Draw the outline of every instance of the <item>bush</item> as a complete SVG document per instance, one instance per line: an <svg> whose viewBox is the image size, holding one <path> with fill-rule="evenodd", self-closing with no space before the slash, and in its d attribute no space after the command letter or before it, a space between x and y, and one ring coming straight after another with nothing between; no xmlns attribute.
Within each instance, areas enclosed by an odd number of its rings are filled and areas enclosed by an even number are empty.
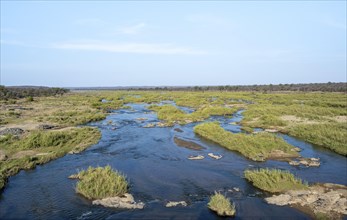
<svg viewBox="0 0 347 220"><path fill-rule="evenodd" d="M231 216L235 215L236 209L235 210L235 205L230 202L226 197L219 193L215 192L215 194L214 195L210 197L210 200L208 204L208 208L216 212L217 212L218 215L223 216Z"/></svg>
<svg viewBox="0 0 347 220"><path fill-rule="evenodd" d="M128 188L128 184L126 180L126 177L117 171L112 169L109 165L105 167L98 167L96 168L90 167L86 170L79 173L77 175L80 180L77 184L76 191L84 196L89 199L101 199L109 197L121 196L125 194Z"/></svg>
<svg viewBox="0 0 347 220"><path fill-rule="evenodd" d="M288 171L284 171L277 169L261 169L257 170L245 170L245 178L252 183L256 187L266 191L274 193L275 192L282 192L290 190L300 189L304 189L308 187L307 183L303 183L302 179L297 178L292 174Z"/></svg>
<svg viewBox="0 0 347 220"><path fill-rule="evenodd" d="M35 99L31 96L29 96L25 99L29 102L35 101L33 100Z"/></svg>

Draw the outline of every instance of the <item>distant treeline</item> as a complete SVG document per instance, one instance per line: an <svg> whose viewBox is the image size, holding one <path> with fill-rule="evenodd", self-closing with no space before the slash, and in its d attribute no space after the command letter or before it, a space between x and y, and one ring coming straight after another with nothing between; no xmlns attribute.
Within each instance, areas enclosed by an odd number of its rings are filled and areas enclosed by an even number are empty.
<svg viewBox="0 0 347 220"><path fill-rule="evenodd" d="M221 91L260 91L265 92L270 91L268 92L277 91L300 91L307 92L311 91L312 92L316 91L329 92L347 92L347 83L334 83L328 82L330 83L321 83L299 84L281 84L275 85L271 84L267 85L246 85L232 86L228 85L222 86L200 86L188 87L189 90L200 91L218 90Z"/></svg>
<svg viewBox="0 0 347 220"><path fill-rule="evenodd" d="M61 88L40 87L32 86L27 86L9 87L1 86L0 84L0 99L6 100L7 99L28 98L30 98L42 96L48 96L61 95L69 91L69 89Z"/></svg>
<svg viewBox="0 0 347 220"><path fill-rule="evenodd" d="M271 84L267 85L232 85L210 86L162 86L158 87L152 86L142 86L114 87L88 87L69 88L72 90L137 90L150 91L157 90L180 91L254 91L265 92L288 91L292 91L313 92L317 91L326 92L347 92L347 83L343 82L337 83L327 82L329 83L320 83L298 84L279 84L275 85Z"/></svg>

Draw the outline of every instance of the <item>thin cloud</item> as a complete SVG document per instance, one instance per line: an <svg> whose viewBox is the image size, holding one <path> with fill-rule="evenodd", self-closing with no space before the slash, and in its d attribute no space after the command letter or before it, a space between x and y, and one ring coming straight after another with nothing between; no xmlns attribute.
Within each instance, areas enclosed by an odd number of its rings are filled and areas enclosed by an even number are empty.
<svg viewBox="0 0 347 220"><path fill-rule="evenodd" d="M123 53L146 54L152 54L173 55L203 55L208 53L202 50L197 50L192 48L186 47L180 47L169 44L157 44L135 43L98 43L92 42L94 43L60 43L52 45L52 48L58 49L73 50L96 51L108 52L119 53Z"/></svg>
<svg viewBox="0 0 347 220"><path fill-rule="evenodd" d="M119 28L119 31L124 34L137 34L141 32L147 25L148 24L146 24L142 22L143 23L138 23L138 24L126 27Z"/></svg>

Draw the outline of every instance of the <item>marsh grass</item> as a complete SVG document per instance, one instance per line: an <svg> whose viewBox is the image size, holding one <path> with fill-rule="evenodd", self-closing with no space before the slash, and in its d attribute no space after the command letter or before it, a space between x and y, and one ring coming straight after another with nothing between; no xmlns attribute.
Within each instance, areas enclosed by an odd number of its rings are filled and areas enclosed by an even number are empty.
<svg viewBox="0 0 347 220"><path fill-rule="evenodd" d="M61 148L73 148L94 136L99 137L99 135L95 128L87 127L80 128L75 128L67 129L62 131L56 130L58 131L34 131L20 139L19 141L13 143L12 148L23 150L34 149L39 148L50 147L54 147L57 151ZM3 146L5 149L10 147Z"/></svg>
<svg viewBox="0 0 347 220"><path fill-rule="evenodd" d="M89 109L85 110L75 109L77 110L69 110L67 111L61 110L49 115L47 118L48 121L61 125L67 126L84 124L90 122L102 120L106 118L106 114L105 113L94 110Z"/></svg>
<svg viewBox="0 0 347 220"><path fill-rule="evenodd" d="M225 197L225 196L218 192L214 192L216 193L210 197L210 200L208 204L208 208L216 212L218 215L223 216L234 216L236 211L235 206L235 205L230 202L230 200Z"/></svg>
<svg viewBox="0 0 347 220"><path fill-rule="evenodd" d="M21 170L34 168L38 165L43 164L65 155L69 152L72 151L76 153L81 151L94 144L100 139L101 135L97 128L83 127L81 128L73 128L62 131L34 131L20 138L14 136L8 135L0 139L0 149L4 150L9 159L0 162L0 186L4 187L5 184L8 177L16 174ZM29 155L23 154L21 155L22 152L28 152L28 150L32 153Z"/></svg>
<svg viewBox="0 0 347 220"><path fill-rule="evenodd" d="M289 128L289 134L293 136L298 137L307 141L314 144L328 148L342 155L347 156L347 123L324 123L322 124L313 124L299 125Z"/></svg>
<svg viewBox="0 0 347 220"><path fill-rule="evenodd" d="M305 189L308 187L308 184L303 182L301 179L297 178L292 174L288 171L285 171L277 169L260 169L258 170L246 170L244 173L247 180L251 182L256 187L266 191L274 193L278 192L282 192L290 190Z"/></svg>
<svg viewBox="0 0 347 220"><path fill-rule="evenodd" d="M110 197L121 196L126 193L128 188L128 184L124 175L117 171L112 169L109 165L105 167L98 167L96 168L90 167L86 170L81 171L77 174L79 181L76 186L76 191L84 196L89 199L100 199Z"/></svg>
<svg viewBox="0 0 347 220"><path fill-rule="evenodd" d="M149 107L149 109L157 112L158 117L160 120L164 120L167 124L172 125L176 123L181 124L186 124L192 122L202 121L208 118L213 115L219 115L223 116L230 115L236 112L238 110L234 108L230 108L219 106L204 106L200 108L199 108L194 112L190 114L186 113L183 111L174 106L170 105L166 105L160 106L153 105Z"/></svg>
<svg viewBox="0 0 347 220"><path fill-rule="evenodd" d="M236 134L230 132L225 130L220 126L218 122L209 122L200 124L194 127L194 132L203 137L217 143L222 146L230 150L238 151L239 152L246 157L251 159L255 161L263 161L274 156L274 152L283 152L283 157L292 157L299 156L297 152L292 151L293 147L287 143L281 138L269 133L247 134L240 133Z"/></svg>

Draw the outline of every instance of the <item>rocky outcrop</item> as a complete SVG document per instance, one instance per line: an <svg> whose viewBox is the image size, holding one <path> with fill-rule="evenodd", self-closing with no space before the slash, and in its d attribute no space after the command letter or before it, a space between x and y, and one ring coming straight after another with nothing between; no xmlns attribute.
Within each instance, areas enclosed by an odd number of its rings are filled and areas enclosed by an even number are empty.
<svg viewBox="0 0 347 220"><path fill-rule="evenodd" d="M309 167L316 167L320 166L320 159L318 158L299 158L298 160L294 160L287 162L291 165L296 166L303 165Z"/></svg>
<svg viewBox="0 0 347 220"><path fill-rule="evenodd" d="M269 204L273 204L281 206L288 205L292 205L309 208L309 210L316 214L321 213L325 214L331 218L335 218L337 214L342 214L347 215L347 186L335 184L322 184L312 186L307 190L291 190L283 194L273 196L265 199Z"/></svg>
<svg viewBox="0 0 347 220"><path fill-rule="evenodd" d="M24 133L24 130L20 128L5 128L5 129L0 131L0 136L3 135L14 135L18 136Z"/></svg>
<svg viewBox="0 0 347 220"><path fill-rule="evenodd" d="M186 205L187 207L187 203L184 201L180 201L176 202L172 201L170 201L164 206L169 207L174 207L180 205L185 207Z"/></svg>
<svg viewBox="0 0 347 220"><path fill-rule="evenodd" d="M135 202L133 196L130 194L126 193L121 197L111 197L98 200L95 200L91 203L94 205L101 205L105 207L119 208L130 209L143 209L144 205L145 204L141 202L137 203Z"/></svg>

